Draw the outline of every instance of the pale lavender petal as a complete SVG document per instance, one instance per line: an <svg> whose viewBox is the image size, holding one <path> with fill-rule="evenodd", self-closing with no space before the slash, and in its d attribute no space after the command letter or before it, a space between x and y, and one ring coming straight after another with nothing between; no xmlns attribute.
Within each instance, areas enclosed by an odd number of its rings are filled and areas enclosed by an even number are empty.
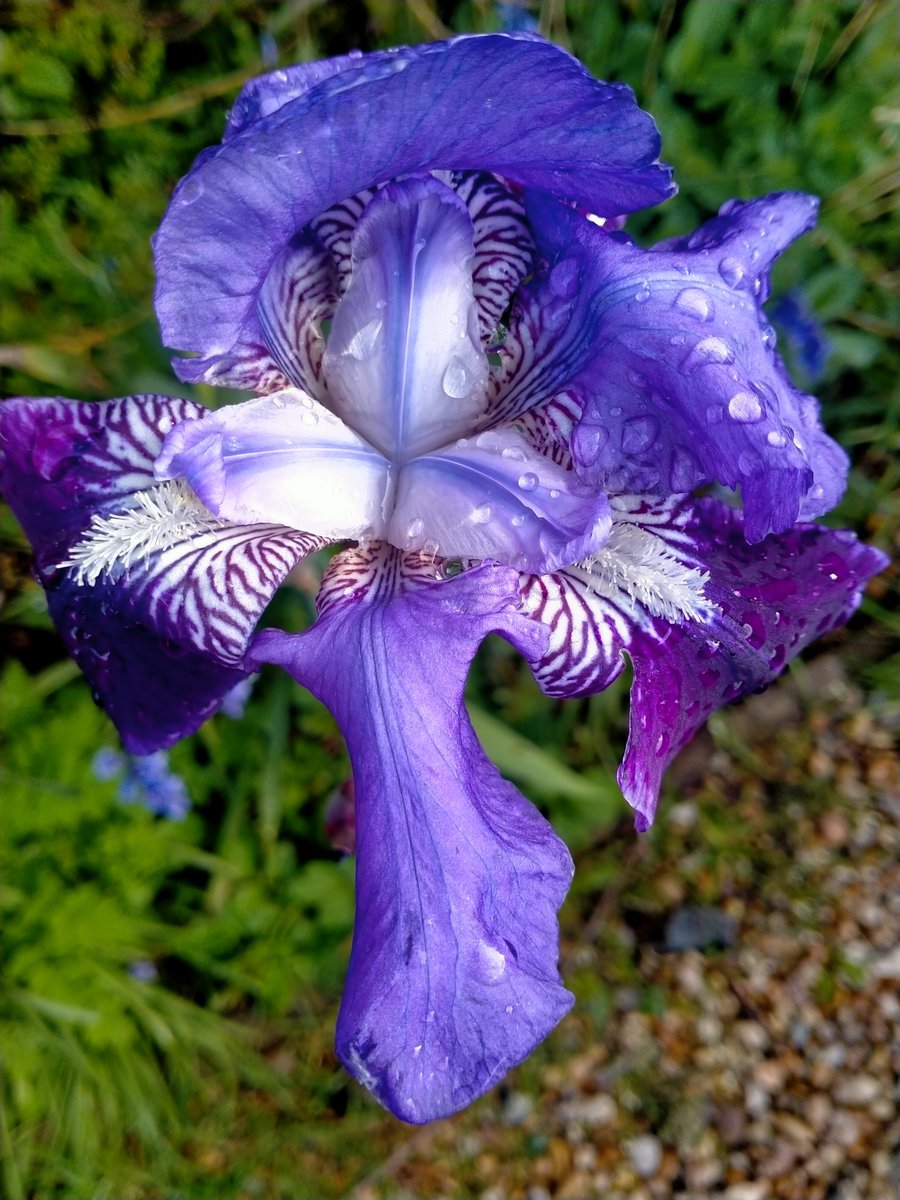
<svg viewBox="0 0 900 1200"><path fill-rule="evenodd" d="M317 215L375 183L436 168L493 172L522 187L542 189L603 213L627 213L671 195L670 172L656 162L660 142L652 120L638 109L627 87L596 82L571 56L539 39L495 35L472 37L362 59L271 76L250 86L254 95L238 102L233 137L203 154L177 190L155 242L158 283L157 308L166 344L214 358L238 347L254 311L259 288L277 253Z"/></svg>
<svg viewBox="0 0 900 1200"><path fill-rule="evenodd" d="M555 569L597 550L609 533L610 515L607 497L584 487L577 476L536 451L523 435L511 428L483 433L406 464L399 475L394 511L388 526L387 540L405 550L428 550L443 557L493 560L538 573Z"/></svg>
<svg viewBox="0 0 900 1200"><path fill-rule="evenodd" d="M418 1124L458 1111L496 1083L549 1033L573 1002L559 981L557 911L571 879L571 859L545 819L487 762L462 705L465 676L478 643L490 632L499 632L521 648L532 647L540 627L517 613L516 575L508 570L484 567L443 582L421 583L417 564L409 581L401 555L388 550L377 558L359 551L344 552L333 564L336 597L310 632L297 636L263 633L256 642L256 658L281 664L331 707L346 736L353 766L356 804L357 914L348 978L337 1026L337 1052L348 1070L397 1116Z"/></svg>
<svg viewBox="0 0 900 1200"><path fill-rule="evenodd" d="M199 424L187 422L171 430L156 464L157 479L184 478L211 513L232 522L286 525L331 540L381 535L390 487L391 467L373 447L312 398L293 388L269 397L219 409Z"/></svg>
<svg viewBox="0 0 900 1200"><path fill-rule="evenodd" d="M333 410L392 460L401 461L432 450L473 427L483 412L488 365L480 343L472 283L473 237L471 220L454 191L428 176L388 185L369 203L352 238L352 279L334 317L323 364Z"/></svg>

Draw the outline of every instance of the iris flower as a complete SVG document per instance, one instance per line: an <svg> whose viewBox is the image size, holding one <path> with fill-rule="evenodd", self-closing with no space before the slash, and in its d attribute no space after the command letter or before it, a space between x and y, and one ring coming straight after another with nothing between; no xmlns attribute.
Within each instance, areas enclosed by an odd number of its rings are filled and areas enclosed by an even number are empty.
<svg viewBox="0 0 900 1200"><path fill-rule="evenodd" d="M336 1040L341 1062L395 1115L419 1123L454 1112L489 1088L551 1031L573 1002L559 978L557 912L573 874L570 854L543 817L486 760L462 704L465 676L480 641L496 632L522 652L549 696L584 696L604 689L632 661L630 732L618 780L643 830L652 822L663 770L715 708L767 684L808 641L846 621L883 558L848 534L813 525L844 490L846 457L821 429L815 401L791 386L763 311L772 260L815 222L816 201L790 192L730 204L693 235L643 250L622 231L625 216L673 193L654 124L626 87L597 82L568 54L532 35L486 36L296 66L251 81L237 98L221 144L204 152L177 189L155 240L158 316L180 380L250 390L256 398L211 411L187 400L151 394L92 403L18 398L1 406L5 492L30 535L54 620L131 753L147 755L196 730L241 680L267 662L279 664L331 708L348 742L356 801L357 918ZM254 628L273 592L304 554L339 544L323 576L315 625L300 634ZM740 493L741 509L708 493Z"/></svg>

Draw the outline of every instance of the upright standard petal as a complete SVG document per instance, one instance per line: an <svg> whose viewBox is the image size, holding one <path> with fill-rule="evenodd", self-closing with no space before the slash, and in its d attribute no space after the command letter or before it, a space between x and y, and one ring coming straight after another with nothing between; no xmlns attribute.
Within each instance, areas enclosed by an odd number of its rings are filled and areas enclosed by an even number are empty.
<svg viewBox="0 0 900 1200"><path fill-rule="evenodd" d="M333 541L350 538L379 537L383 533L392 490L391 466L380 453L319 403L295 388L268 397L219 409L200 423L185 422L169 432L155 468L158 479L184 478L211 513L233 523L279 523Z"/></svg>
<svg viewBox="0 0 900 1200"><path fill-rule="evenodd" d="M542 189L598 212L623 213L656 203L672 193L669 171L656 162L660 144L653 120L638 108L628 88L597 82L567 53L539 39L490 34L424 46L341 66L326 78L304 69L299 85L278 78L254 85L259 105L248 103L245 125L218 148L204 153L179 187L154 242L158 282L156 303L166 345L212 358L234 350L252 316L259 288L279 250L318 214L375 183L437 168L491 171L526 188Z"/></svg>
<svg viewBox="0 0 900 1200"><path fill-rule="evenodd" d="M260 634L254 646L255 659L280 663L331 707L346 736L353 766L356 803L357 915L348 978L337 1027L337 1051L346 1068L398 1117L416 1124L454 1113L492 1086L545 1037L573 1002L559 981L557 912L572 875L571 857L545 820L486 760L462 706L465 676L478 643L491 631L534 653L543 633L517 611L516 576L512 571L484 566L450 580L434 581L431 561L384 552L348 551L335 559L323 584L321 618L303 635Z"/></svg>
<svg viewBox="0 0 900 1200"><path fill-rule="evenodd" d="M93 405L58 399L19 399L0 404L0 435L3 451L0 479L5 496L33 542L38 573L47 592L49 609L64 641L133 754L147 754L193 732L246 674L241 665L246 642L276 587L301 556L322 544L314 538L274 525L231 526L219 521L184 489L155 481L152 468L166 432L177 422L198 421L206 411L183 399L140 395Z"/></svg>
<svg viewBox="0 0 900 1200"><path fill-rule="evenodd" d="M474 427L483 412L488 365L480 340L472 277L474 251L472 222L463 203L449 187L427 176L387 185L367 204L352 239L352 273L348 288L335 313L323 366L334 411L395 463L433 450Z"/></svg>
<svg viewBox="0 0 900 1200"><path fill-rule="evenodd" d="M779 252L815 221L814 199L787 193L744 204L732 204L693 237L648 252L603 231L556 203L532 201L530 210L540 249L550 265L519 293L491 412L508 420L564 388L576 389L586 406L571 443L576 466L588 479L610 491L683 492L712 481L742 490L748 538L753 541L831 508L843 489L847 460L819 425L816 403L793 388L773 348L773 335L760 307L768 291L767 269Z"/></svg>
<svg viewBox="0 0 900 1200"><path fill-rule="evenodd" d="M547 648L530 660L539 684L551 696L587 695L607 687L622 671L626 652L634 664L629 739L618 782L636 811L638 828L646 829L653 819L663 772L714 710L771 682L787 662L815 638L847 621L857 606L864 583L886 565L881 553L858 543L854 535L805 524L752 546L747 543L739 513L716 501L676 497L665 503L621 497L614 500L612 533L599 555L549 576L522 580L525 610L551 630Z"/></svg>

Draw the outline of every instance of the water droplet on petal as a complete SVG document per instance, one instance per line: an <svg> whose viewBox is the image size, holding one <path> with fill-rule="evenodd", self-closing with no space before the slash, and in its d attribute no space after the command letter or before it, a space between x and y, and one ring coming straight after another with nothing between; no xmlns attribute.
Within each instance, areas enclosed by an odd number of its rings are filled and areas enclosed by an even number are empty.
<svg viewBox="0 0 900 1200"><path fill-rule="evenodd" d="M373 318L354 334L347 345L346 354L359 361L365 361L373 357L382 330L383 324L379 318Z"/></svg>
<svg viewBox="0 0 900 1200"><path fill-rule="evenodd" d="M473 509L470 518L474 524L485 524L491 519L492 511L490 504L483 504Z"/></svg>
<svg viewBox="0 0 900 1200"><path fill-rule="evenodd" d="M311 426L317 425L319 419L316 413L311 411L305 411L301 413L301 420L304 425Z"/></svg>
<svg viewBox="0 0 900 1200"><path fill-rule="evenodd" d="M705 322L711 320L714 315L714 309L712 303L700 289L694 288L686 288L679 292L674 302L674 308L698 321Z"/></svg>
<svg viewBox="0 0 900 1200"><path fill-rule="evenodd" d="M204 191L204 185L201 180L194 178L188 178L179 191L177 199L181 203L187 205L195 203L202 195Z"/></svg>
<svg viewBox="0 0 900 1200"><path fill-rule="evenodd" d="M650 289L649 285L646 281L642 281L637 292L634 295L633 299L638 303L646 303L650 298Z"/></svg>
<svg viewBox="0 0 900 1200"><path fill-rule="evenodd" d="M646 450L653 443L659 432L659 423L657 419L651 416L637 416L626 421L623 427L622 440L622 450L628 453L636 453Z"/></svg>
<svg viewBox="0 0 900 1200"><path fill-rule="evenodd" d="M683 370L692 370L710 364L717 364L728 365L734 361L734 353L730 345L722 338L715 336L710 336L697 343L680 364Z"/></svg>
<svg viewBox="0 0 900 1200"><path fill-rule="evenodd" d="M786 437L779 431L775 430L770 430L767 435L767 441L770 446L779 448L785 446L787 441Z"/></svg>
<svg viewBox="0 0 900 1200"><path fill-rule="evenodd" d="M719 265L719 273L723 280L731 287L737 287L740 283L744 276L745 270L744 266L740 260L732 256L725 256Z"/></svg>
<svg viewBox="0 0 900 1200"><path fill-rule="evenodd" d="M752 393L748 391L741 391L732 396L728 403L728 412L733 419L741 423L755 423L762 419L763 411L758 398Z"/></svg>
<svg viewBox="0 0 900 1200"><path fill-rule="evenodd" d="M525 516L522 514L517 514L512 517L510 522L512 526L518 528L525 524Z"/></svg>
<svg viewBox="0 0 900 1200"><path fill-rule="evenodd" d="M471 371L459 357L452 357L443 375L442 384L444 394L453 399L463 399L471 394L474 384L474 377Z"/></svg>
<svg viewBox="0 0 900 1200"><path fill-rule="evenodd" d="M670 478L672 488L676 491L688 491L694 487L702 476L697 460L691 452L681 447L676 447L672 454Z"/></svg>
<svg viewBox="0 0 900 1200"><path fill-rule="evenodd" d="M609 440L609 432L604 426L593 424L586 424L581 422L574 431L572 440L574 453L583 463L588 464L594 463Z"/></svg>
<svg viewBox="0 0 900 1200"><path fill-rule="evenodd" d="M522 462L527 461L526 455L520 448L507 446L502 449L501 453L501 457L508 460Z"/></svg>
<svg viewBox="0 0 900 1200"><path fill-rule="evenodd" d="M422 518L418 517L410 521L406 531L408 539L418 539L424 531L425 525Z"/></svg>
<svg viewBox="0 0 900 1200"><path fill-rule="evenodd" d="M551 488L548 493L549 499L553 500L557 499L561 495L561 491L556 488Z"/></svg>
<svg viewBox="0 0 900 1200"><path fill-rule="evenodd" d="M539 480L537 475L532 472L526 472L518 477L517 485L520 489L527 492L532 491L538 486Z"/></svg>
<svg viewBox="0 0 900 1200"><path fill-rule="evenodd" d="M760 649L765 645L766 639L765 625L759 613L751 610L742 614L742 630L751 646L756 649Z"/></svg>

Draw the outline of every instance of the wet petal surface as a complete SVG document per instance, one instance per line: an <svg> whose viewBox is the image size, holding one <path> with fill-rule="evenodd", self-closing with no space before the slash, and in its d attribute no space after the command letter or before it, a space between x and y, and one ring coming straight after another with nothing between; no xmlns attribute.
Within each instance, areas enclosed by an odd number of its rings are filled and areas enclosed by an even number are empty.
<svg viewBox="0 0 900 1200"><path fill-rule="evenodd" d="M539 39L489 34L384 54L280 72L254 84L235 106L234 136L201 157L178 189L154 243L158 278L157 310L167 345L213 357L232 351L239 343L275 254L319 214L375 183L434 168L492 171L526 188L540 188L605 212L624 213L657 202L672 192L669 171L656 162L660 142L653 121L638 109L628 88L596 82L570 55Z"/></svg>
<svg viewBox="0 0 900 1200"><path fill-rule="evenodd" d="M261 522L281 524L330 540L382 535L391 484L391 467L378 451L310 397L293 388L269 397L220 409L198 424L184 423L170 432L155 467L158 479L184 478L211 513L228 521L246 524Z"/></svg>
<svg viewBox="0 0 900 1200"><path fill-rule="evenodd" d="M461 698L465 676L478 643L490 630L531 647L540 628L516 613L515 573L487 566L443 582L427 582L428 564L390 551L380 557L350 550L337 558L323 585L323 612L313 630L296 637L267 632L257 639L256 657L282 665L330 706L347 737L354 773L357 839L357 918L348 978L337 1027L337 1050L345 1067L396 1115L415 1124L453 1113L492 1086L551 1030L572 1003L559 981L557 911L572 875L569 854L544 819L487 761L470 726Z"/></svg>
<svg viewBox="0 0 900 1200"><path fill-rule="evenodd" d="M352 272L348 288L336 311L323 364L334 412L394 462L401 462L435 448L471 429L483 411L488 364L480 343L472 280L474 251L472 222L463 204L451 189L428 176L385 186L367 205L352 239Z"/></svg>

